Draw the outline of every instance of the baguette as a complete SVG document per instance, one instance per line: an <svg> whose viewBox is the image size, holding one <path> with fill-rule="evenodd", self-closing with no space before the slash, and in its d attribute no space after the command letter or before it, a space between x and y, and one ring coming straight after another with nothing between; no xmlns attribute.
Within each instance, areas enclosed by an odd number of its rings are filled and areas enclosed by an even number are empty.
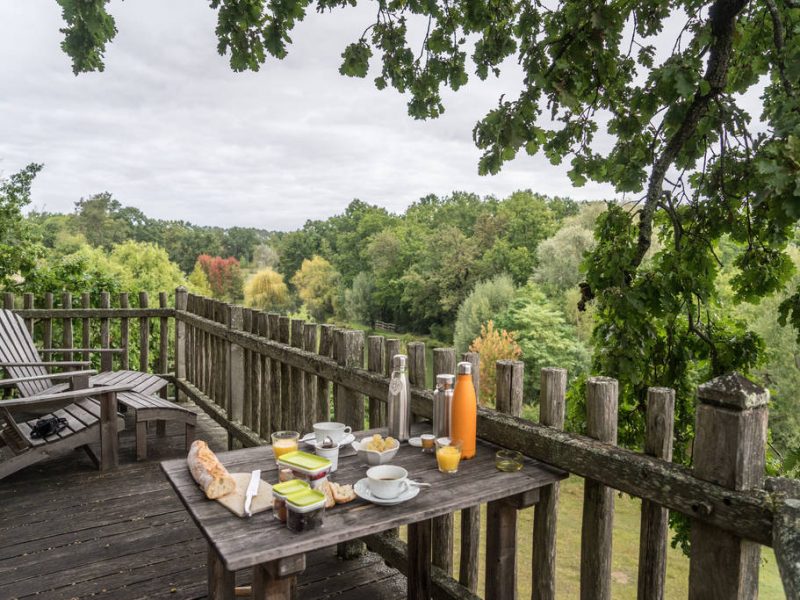
<svg viewBox="0 0 800 600"><path fill-rule="evenodd" d="M235 491L236 485L234 480L213 452L203 440L195 440L191 446L187 458L187 465L194 479L203 490L209 499L217 499Z"/></svg>
<svg viewBox="0 0 800 600"><path fill-rule="evenodd" d="M328 482L327 486L329 489L336 504L340 504L347 503L355 499L356 495L353 489L352 485L340 485L333 482Z"/></svg>

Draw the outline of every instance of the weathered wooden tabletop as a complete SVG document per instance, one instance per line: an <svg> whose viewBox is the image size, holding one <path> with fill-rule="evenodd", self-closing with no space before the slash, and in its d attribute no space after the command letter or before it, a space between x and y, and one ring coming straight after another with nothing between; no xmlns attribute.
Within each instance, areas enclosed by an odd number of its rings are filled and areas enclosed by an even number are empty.
<svg viewBox="0 0 800 600"><path fill-rule="evenodd" d="M218 503L207 499L190 475L185 459L178 459L161 462L163 471L202 533L217 552L228 570L234 571L388 530L399 526L418 522L472 506L528 492L565 478L567 474L549 466L526 458L523 469L514 473L501 472L494 467L494 456L497 448L479 440L475 458L460 463L458 473L450 475L439 473L434 455L422 453L421 449L403 444L391 464L401 466L408 470L410 479L433 484L431 488L422 488L414 499L395 506L378 506L360 499L325 510L323 527L310 532L292 533L267 510L248 519L239 519ZM230 472L245 472L261 468L263 480L277 484L278 475L271 447L262 446L217 454L220 460ZM338 469L329 479L341 484L354 484L364 476L368 467L361 463L351 448L343 448L340 452ZM356 439L361 439L366 433L356 433Z"/></svg>

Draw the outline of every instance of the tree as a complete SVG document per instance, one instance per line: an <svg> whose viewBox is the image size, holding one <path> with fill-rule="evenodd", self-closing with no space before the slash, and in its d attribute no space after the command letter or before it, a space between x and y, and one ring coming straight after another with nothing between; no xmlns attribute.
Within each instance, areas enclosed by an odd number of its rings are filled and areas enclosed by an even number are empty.
<svg viewBox="0 0 800 600"><path fill-rule="evenodd" d="M322 321L334 312L334 300L336 296L340 275L329 261L319 256L314 256L313 258L304 260L292 279L292 282L296 288L300 298L315 319Z"/></svg>
<svg viewBox="0 0 800 600"><path fill-rule="evenodd" d="M533 275L534 280L550 292L555 294L562 293L577 286L584 279L580 269L586 254L596 246L593 231L576 224L567 224L556 232L553 236L543 241L539 246L537 252L537 266Z"/></svg>
<svg viewBox="0 0 800 600"><path fill-rule="evenodd" d="M278 265L280 260L278 254L272 246L266 243L257 245L253 252L253 262L256 267L263 268L267 267L273 269L275 269Z"/></svg>
<svg viewBox="0 0 800 600"><path fill-rule="evenodd" d="M496 319L500 315L504 313L515 294L514 283L508 275L501 274L489 280L478 282L459 307L455 324L454 343L457 353L466 351L473 340L481 335L481 327L490 320Z"/></svg>
<svg viewBox="0 0 800 600"><path fill-rule="evenodd" d="M196 262L193 270L187 279L189 292L207 297L211 297L213 294L207 275L199 262Z"/></svg>
<svg viewBox="0 0 800 600"><path fill-rule="evenodd" d="M108 192L102 192L80 200L75 203L75 217L73 222L76 232L81 233L92 246L97 246L109 250L114 244L121 243L132 237L133 229L130 221L125 218L129 211L125 211L119 202Z"/></svg>
<svg viewBox="0 0 800 600"><path fill-rule="evenodd" d="M435 118L443 112L441 85L457 90L467 82L472 65L479 79L499 74L514 54L523 72L523 86L516 98L503 96L472 131L480 151L479 173L495 173L522 150L531 155L542 153L554 164L569 159L571 181L580 186L590 179L635 197L634 204L610 209L598 220L598 243L588 260L582 302L596 305L594 370L620 379L624 418L641 419L647 385L669 385L678 389L677 414L691 413L693 382L735 368L746 372L758 362L760 344L748 326L719 311L715 288L720 265L714 251L725 235L742 246L730 284L738 300L756 300L782 291L794 272L786 248L800 215L800 18L797 1L712 0L709 4L653 2L606 3L565 0L551 4L505 0L492 4L440 1L381 4L362 35L344 50L341 74L366 78L373 55L380 54L381 68L374 85L409 93L408 112L415 118ZM268 55L285 58L292 30L301 21L309 2L298 0L278 3L213 0L211 6L218 11L218 51L229 56L233 70L259 69ZM103 1L61 0L66 21L64 49L73 59L74 72L102 69L102 53L116 31ZM780 318L800 331L800 288L780 306ZM420 47L411 48L412 31L407 22L416 17L426 23ZM656 235L664 248L645 261ZM754 115L746 103L757 93L762 99ZM679 445L687 441L688 426L678 433ZM332 8L334 3L318 0L317 10ZM641 442L640 434L622 442Z"/></svg>
<svg viewBox="0 0 800 600"><path fill-rule="evenodd" d="M219 256L213 257L204 253L198 257L197 262L206 275L214 298L230 301L234 301L242 296L242 276L239 261L233 257L223 258Z"/></svg>
<svg viewBox="0 0 800 600"><path fill-rule="evenodd" d="M266 268L254 274L245 284L244 291L244 301L247 306L263 310L280 311L285 310L289 305L289 292L282 276L271 268Z"/></svg>
<svg viewBox="0 0 800 600"><path fill-rule="evenodd" d="M177 287L186 284L186 279L177 265L169 260L169 256L164 249L154 243L128 241L114 246L110 254L110 260L122 269L122 282L123 289L133 291L145 291L151 294L156 294L162 291L171 292Z"/></svg>
<svg viewBox="0 0 800 600"><path fill-rule="evenodd" d="M515 334L504 329L496 329L493 320L489 319L487 323L481 325L480 334L470 345L469 351L481 353L480 368L480 401L484 404L490 404L490 399L493 403L496 396L496 360L517 359L521 355L522 351L515 339Z"/></svg>
<svg viewBox="0 0 800 600"><path fill-rule="evenodd" d="M590 358L588 349L579 342L574 328L567 323L560 308L551 302L537 286L530 284L518 291L505 313L497 318L497 326L512 332L521 349L522 359L525 363L525 398L538 398L540 382L539 375L541 368L554 366L566 368L572 380L589 370Z"/></svg>
<svg viewBox="0 0 800 600"><path fill-rule="evenodd" d="M377 311L373 300L374 284L373 279L367 272L360 272L354 279L351 287L345 290L343 306L347 319L353 322L373 326L376 319Z"/></svg>
<svg viewBox="0 0 800 600"><path fill-rule="evenodd" d="M31 186L35 177L42 168L41 164L30 164L21 171L4 180L0 180L0 288L8 288L19 283L19 277L23 280L35 270L37 258L43 254L43 248L38 241L30 224L22 215L22 208L30 203Z"/></svg>

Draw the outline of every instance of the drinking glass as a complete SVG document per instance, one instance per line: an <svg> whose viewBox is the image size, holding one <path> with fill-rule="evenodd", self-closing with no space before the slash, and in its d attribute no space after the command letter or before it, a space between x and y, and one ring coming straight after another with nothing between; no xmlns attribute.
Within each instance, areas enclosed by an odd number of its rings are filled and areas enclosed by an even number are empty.
<svg viewBox="0 0 800 600"><path fill-rule="evenodd" d="M277 431L271 435L273 452L276 460L281 456L287 453L298 450L298 442L300 435L297 431Z"/></svg>
<svg viewBox="0 0 800 600"><path fill-rule="evenodd" d="M451 440L447 438L439 438L436 442L436 455L439 472L452 474L457 472L462 453L462 440Z"/></svg>

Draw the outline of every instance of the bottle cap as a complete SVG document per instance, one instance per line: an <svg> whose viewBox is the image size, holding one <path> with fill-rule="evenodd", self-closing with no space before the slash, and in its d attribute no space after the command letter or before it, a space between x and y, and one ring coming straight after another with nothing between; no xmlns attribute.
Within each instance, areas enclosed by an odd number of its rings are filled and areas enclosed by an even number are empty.
<svg viewBox="0 0 800 600"><path fill-rule="evenodd" d="M441 387L445 389L452 388L454 385L455 380L455 376L451 374L438 374L436 378L436 383L437 387Z"/></svg>
<svg viewBox="0 0 800 600"><path fill-rule="evenodd" d="M392 360L392 364L393 370L405 370L406 368L408 357L405 355L399 354L394 356Z"/></svg>
<svg viewBox="0 0 800 600"><path fill-rule="evenodd" d="M472 363L464 361L466 362L458 362L457 372L459 375L466 374L472 374Z"/></svg>

